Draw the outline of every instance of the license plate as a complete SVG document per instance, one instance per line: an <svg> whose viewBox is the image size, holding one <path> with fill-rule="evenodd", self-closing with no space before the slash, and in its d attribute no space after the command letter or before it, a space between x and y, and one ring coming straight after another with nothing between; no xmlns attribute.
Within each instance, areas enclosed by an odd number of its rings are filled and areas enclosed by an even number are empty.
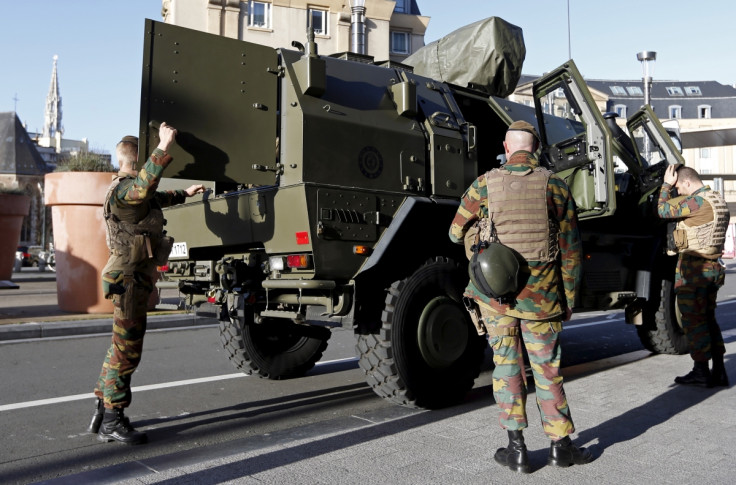
<svg viewBox="0 0 736 485"><path fill-rule="evenodd" d="M169 256L170 259L177 258L188 258L188 252L186 242L174 242L171 252Z"/></svg>

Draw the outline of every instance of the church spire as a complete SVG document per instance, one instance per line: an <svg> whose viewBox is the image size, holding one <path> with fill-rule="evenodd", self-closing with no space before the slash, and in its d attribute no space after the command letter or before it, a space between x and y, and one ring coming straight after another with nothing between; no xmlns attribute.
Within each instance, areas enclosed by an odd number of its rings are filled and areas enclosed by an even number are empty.
<svg viewBox="0 0 736 485"><path fill-rule="evenodd" d="M63 134L62 119L61 98L59 93L59 89L57 73L57 65L58 55L53 55L53 67L49 92L47 96L44 119L43 138L52 138L56 136L57 131L59 135Z"/></svg>

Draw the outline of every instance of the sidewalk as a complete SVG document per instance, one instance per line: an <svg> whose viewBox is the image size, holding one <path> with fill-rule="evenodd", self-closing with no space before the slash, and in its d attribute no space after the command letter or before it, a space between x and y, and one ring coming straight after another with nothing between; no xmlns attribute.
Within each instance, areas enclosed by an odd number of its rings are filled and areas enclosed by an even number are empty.
<svg viewBox="0 0 736 485"><path fill-rule="evenodd" d="M111 331L112 313L106 314L71 313L63 311L58 307L56 281L56 273L49 271L40 271L36 268L24 268L19 272L13 273L12 282L17 285L18 289L4 289L0 291L0 341L11 340L107 333ZM161 304L153 311L148 311L148 329L157 329L191 325L212 324L211 320L199 317L180 308L178 304L178 292L174 290L161 290Z"/></svg>
<svg viewBox="0 0 736 485"><path fill-rule="evenodd" d="M53 480L45 483L204 484L226 483L251 484L417 484L426 485L510 483L548 484L656 484L683 483L722 484L733 483L736 466L733 457L736 446L736 388L707 389L672 385L673 376L687 372L691 365L688 356L651 355L641 350L619 358L564 369L565 385L578 432L573 436L577 445L589 447L596 459L590 464L561 469L545 465L549 443L543 433L531 393L527 407L531 423L525 434L533 472L529 475L517 474L496 464L492 459L495 449L506 444L506 434L497 426L497 413L489 385L474 389L465 404L437 411L422 411L396 407L236 441L140 460ZM735 335L727 337L727 369L733 381L736 376Z"/></svg>

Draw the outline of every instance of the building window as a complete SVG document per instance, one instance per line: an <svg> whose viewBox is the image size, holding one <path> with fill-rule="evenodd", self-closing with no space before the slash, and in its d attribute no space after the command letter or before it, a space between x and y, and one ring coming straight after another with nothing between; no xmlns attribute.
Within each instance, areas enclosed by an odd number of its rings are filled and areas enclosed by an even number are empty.
<svg viewBox="0 0 736 485"><path fill-rule="evenodd" d="M692 96L698 96L702 95L700 88L697 86L685 86L684 89L686 94Z"/></svg>
<svg viewBox="0 0 736 485"><path fill-rule="evenodd" d="M702 148L700 148L700 158L703 159L709 159L711 155L711 153L710 148L706 147Z"/></svg>
<svg viewBox="0 0 736 485"><path fill-rule="evenodd" d="M672 105L670 106L669 107L669 117L678 119L682 118L682 107L678 105Z"/></svg>
<svg viewBox="0 0 736 485"><path fill-rule="evenodd" d="M308 23L310 18L311 20L315 35L328 36L328 12L324 10L314 9L309 8L308 13Z"/></svg>
<svg viewBox="0 0 736 485"><path fill-rule="evenodd" d="M252 27L264 28L271 29L271 3L251 0L248 3L248 26Z"/></svg>
<svg viewBox="0 0 736 485"><path fill-rule="evenodd" d="M615 95L621 96L625 96L627 95L626 91L623 87L619 86L610 86L611 92Z"/></svg>
<svg viewBox="0 0 736 485"><path fill-rule="evenodd" d="M674 86L672 87L667 87L666 89L669 95L674 96L682 96L683 92L681 88L679 87Z"/></svg>
<svg viewBox="0 0 736 485"><path fill-rule="evenodd" d="M638 86L629 86L626 88L629 94L633 96L643 96L643 92L641 88Z"/></svg>
<svg viewBox="0 0 736 485"><path fill-rule="evenodd" d="M395 12L400 13L408 13L409 11L408 2L409 4L410 0L396 0L395 8Z"/></svg>
<svg viewBox="0 0 736 485"><path fill-rule="evenodd" d="M711 118L711 106L707 105L701 105L699 106L698 107L698 118L703 119Z"/></svg>
<svg viewBox="0 0 736 485"><path fill-rule="evenodd" d="M627 116L627 109L626 105L618 104L614 106L614 110L620 118L626 118Z"/></svg>
<svg viewBox="0 0 736 485"><path fill-rule="evenodd" d="M409 54L409 33L403 32L391 31L391 53L398 54Z"/></svg>

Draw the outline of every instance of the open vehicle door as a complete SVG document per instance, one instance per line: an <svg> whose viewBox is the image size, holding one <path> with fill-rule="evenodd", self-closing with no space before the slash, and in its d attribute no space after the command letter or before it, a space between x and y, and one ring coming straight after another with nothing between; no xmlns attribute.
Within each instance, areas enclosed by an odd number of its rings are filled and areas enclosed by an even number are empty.
<svg viewBox="0 0 736 485"><path fill-rule="evenodd" d="M636 113L627 120L627 126L634 148L634 153L641 168L640 180L645 194L661 185L664 173L668 165L678 163L685 163L683 158L671 135L665 128L649 106L645 104Z"/></svg>
<svg viewBox="0 0 736 485"><path fill-rule="evenodd" d="M539 124L542 145L541 162L566 180L572 192L579 211L577 216L582 219L612 215L616 208L613 155L611 145L611 134L583 79L572 60L537 80L533 86L534 103Z"/></svg>

